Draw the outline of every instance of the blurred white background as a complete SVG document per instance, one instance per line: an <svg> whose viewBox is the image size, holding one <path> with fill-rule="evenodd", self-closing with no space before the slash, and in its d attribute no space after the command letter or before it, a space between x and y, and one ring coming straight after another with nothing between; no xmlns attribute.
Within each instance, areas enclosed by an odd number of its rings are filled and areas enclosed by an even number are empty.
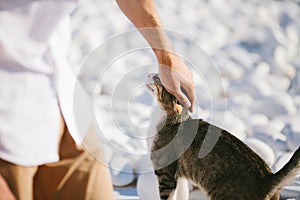
<svg viewBox="0 0 300 200"><path fill-rule="evenodd" d="M165 28L180 33L202 47L215 65L219 73L223 85L204 84L212 75L204 66L200 76L195 75L197 100L197 106L195 115L210 120L212 98L207 91L216 86L214 112L217 124L225 128L252 147L258 154L262 156L274 171L280 169L300 143L300 4L295 1L247 0L157 0L158 9ZM139 140L139 136L145 136L151 120L150 114L154 103L153 99L144 89L141 84L147 71L156 70L155 66L147 66L155 61L150 51L141 51L131 55L123 57L116 61L107 76L107 80L103 82L99 90L90 92L95 95L97 107L95 111L105 127L107 140L113 145L107 147L107 159L111 166L117 166L117 170L112 170L113 181L117 191L124 195L136 196L140 193L140 199L154 199L145 196L150 187L144 183L153 180L153 175L136 173L141 168L147 168L150 164L141 156L131 154L140 152L141 154L147 151L144 140ZM85 57L96 48L114 36L133 29L133 27L112 0L83 0L72 15L73 41L69 57L75 73L79 72ZM283 198L292 197L300 199L300 178L284 189L282 193ZM176 41L176 36L174 42L179 49L185 49L185 54L190 54L196 56L201 53L188 41ZM93 82L98 81L98 77L90 71L84 78L88 88L89 81ZM193 191L191 199L206 199L201 195L197 197L197 191ZM128 66L137 67L142 66L131 73L125 70ZM120 89L120 80L129 85ZM103 68L108 66L101 66L94 60L95 67ZM113 51L114 46L109 46L107 51ZM138 191L134 188L137 179ZM114 110L110 107L114 99ZM123 150L116 150L115 146ZM124 77L122 80L115 77Z"/></svg>

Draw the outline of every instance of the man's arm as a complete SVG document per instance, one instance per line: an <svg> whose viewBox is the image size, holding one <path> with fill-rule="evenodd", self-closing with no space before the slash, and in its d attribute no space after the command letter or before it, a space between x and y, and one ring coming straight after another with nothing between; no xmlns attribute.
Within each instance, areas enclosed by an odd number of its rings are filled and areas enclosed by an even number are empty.
<svg viewBox="0 0 300 200"><path fill-rule="evenodd" d="M159 65L159 72L161 80L166 89L176 97L183 106L187 108L189 107L191 112L193 109L195 98L195 88L192 73L179 57L175 54L172 48L172 45L162 27L163 27L155 5L154 0L116 0L119 6L123 12L142 34L152 48L157 58ZM183 93L181 89L185 89L184 90L187 96Z"/></svg>

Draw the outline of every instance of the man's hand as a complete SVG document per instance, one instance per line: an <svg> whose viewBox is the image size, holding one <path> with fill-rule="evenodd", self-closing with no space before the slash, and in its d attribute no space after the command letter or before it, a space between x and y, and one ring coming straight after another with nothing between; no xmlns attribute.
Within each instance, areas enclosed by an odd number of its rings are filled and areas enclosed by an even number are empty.
<svg viewBox="0 0 300 200"><path fill-rule="evenodd" d="M188 68L179 57L172 53L174 51L171 42L165 32L156 8L154 0L117 0L118 5L124 13L137 28L151 46L157 58L159 65L159 72L162 83L167 89L171 93L173 94L184 107L189 109L192 113L195 99L194 88L194 83L191 71ZM183 89L186 94L183 93Z"/></svg>
<svg viewBox="0 0 300 200"><path fill-rule="evenodd" d="M0 200L16 200L16 199L10 190L6 182L2 176L0 174Z"/></svg>
<svg viewBox="0 0 300 200"><path fill-rule="evenodd" d="M155 50L156 55L159 63L159 72L162 83L169 92L174 95L183 107L188 108L192 113L194 106L195 98L195 94L194 92L195 88L194 83L193 76L191 72L188 68L178 56L172 53L158 50L160 51Z"/></svg>

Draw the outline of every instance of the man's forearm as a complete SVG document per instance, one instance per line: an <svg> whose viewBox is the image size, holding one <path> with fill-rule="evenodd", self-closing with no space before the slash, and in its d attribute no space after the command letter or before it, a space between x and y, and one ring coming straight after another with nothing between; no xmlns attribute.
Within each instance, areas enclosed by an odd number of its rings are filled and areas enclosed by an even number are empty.
<svg viewBox="0 0 300 200"><path fill-rule="evenodd" d="M134 24L137 28L150 27L162 27L162 24L157 11L155 4L153 0L117 0L117 2L119 6L124 13Z"/></svg>
<svg viewBox="0 0 300 200"><path fill-rule="evenodd" d="M136 27L141 33L148 42L152 48L157 58L160 77L162 82L166 89L176 97L183 106L190 109L190 111L193 111L193 106L195 101L194 84L192 73L184 63L180 57L176 55L173 51L172 44L169 40L165 32L162 28L162 24L156 8L154 0L116 0L119 6L123 12ZM182 88L186 92L187 96L182 92Z"/></svg>
<svg viewBox="0 0 300 200"><path fill-rule="evenodd" d="M141 33L148 42L152 48L160 64L161 63L167 64L168 60L168 51L173 51L172 46L166 34L162 28L162 23L158 14L155 4L154 0L117 0L117 2L122 11Z"/></svg>

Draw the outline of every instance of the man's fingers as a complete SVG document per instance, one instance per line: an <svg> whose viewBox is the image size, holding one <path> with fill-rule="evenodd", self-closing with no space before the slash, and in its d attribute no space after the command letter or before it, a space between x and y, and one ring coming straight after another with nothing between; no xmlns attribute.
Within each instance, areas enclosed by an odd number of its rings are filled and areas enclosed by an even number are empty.
<svg viewBox="0 0 300 200"><path fill-rule="evenodd" d="M195 99L195 85L193 80L193 76L192 74L184 64L185 63L179 62L179 64L177 63L179 67L174 69L174 68L160 66L160 71L159 71L162 82L167 91L174 95L176 98L184 108L189 108L189 109L192 113L194 109Z"/></svg>
<svg viewBox="0 0 300 200"><path fill-rule="evenodd" d="M176 98L184 108L190 108L192 104L191 103L187 97L181 90L177 90L174 95Z"/></svg>
<svg viewBox="0 0 300 200"><path fill-rule="evenodd" d="M189 99L190 103L190 107L189 108L190 112L193 112L194 110L195 99L194 86L190 86L190 87L183 88L186 94L188 99Z"/></svg>

